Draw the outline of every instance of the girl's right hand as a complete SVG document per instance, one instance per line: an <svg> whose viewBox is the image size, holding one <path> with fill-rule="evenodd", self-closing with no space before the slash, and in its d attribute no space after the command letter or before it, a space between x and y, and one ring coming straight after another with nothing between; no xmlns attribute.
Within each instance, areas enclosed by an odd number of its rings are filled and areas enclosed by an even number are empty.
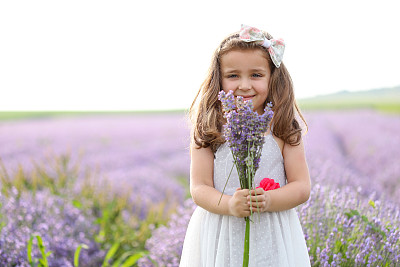
<svg viewBox="0 0 400 267"><path fill-rule="evenodd" d="M246 217L251 215L250 213L250 209L248 203L247 197L249 196L249 189L244 189L238 188L231 198L229 199L228 203L229 213L234 216L242 218L242 217Z"/></svg>

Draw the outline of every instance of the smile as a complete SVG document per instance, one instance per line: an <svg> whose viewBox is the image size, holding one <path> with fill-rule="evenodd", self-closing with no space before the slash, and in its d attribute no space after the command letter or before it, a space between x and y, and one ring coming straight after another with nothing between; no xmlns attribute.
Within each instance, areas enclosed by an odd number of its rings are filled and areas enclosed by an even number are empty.
<svg viewBox="0 0 400 267"><path fill-rule="evenodd" d="M249 100L250 100L255 96L253 95L249 96L242 96L244 101Z"/></svg>

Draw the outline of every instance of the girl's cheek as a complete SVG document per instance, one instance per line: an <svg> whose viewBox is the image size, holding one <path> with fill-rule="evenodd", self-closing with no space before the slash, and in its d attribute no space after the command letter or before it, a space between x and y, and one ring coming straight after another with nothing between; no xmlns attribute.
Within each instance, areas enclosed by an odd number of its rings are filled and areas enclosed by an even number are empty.
<svg viewBox="0 0 400 267"><path fill-rule="evenodd" d="M230 89L230 83L226 81L223 81L222 84L222 89L226 92L228 92Z"/></svg>
<svg viewBox="0 0 400 267"><path fill-rule="evenodd" d="M231 83L226 83L222 85L224 91L226 91L226 92L230 90L235 91L236 87L234 83L230 82Z"/></svg>

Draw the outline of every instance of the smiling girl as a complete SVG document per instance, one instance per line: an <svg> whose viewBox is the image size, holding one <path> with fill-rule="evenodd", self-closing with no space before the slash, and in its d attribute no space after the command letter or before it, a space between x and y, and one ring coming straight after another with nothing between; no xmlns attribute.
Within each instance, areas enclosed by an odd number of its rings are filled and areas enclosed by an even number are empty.
<svg viewBox="0 0 400 267"><path fill-rule="evenodd" d="M241 31L226 38L215 51L209 73L201 87L190 109L193 121L193 128L191 144L191 156L190 189L193 200L198 206L193 214L188 227L184 243L180 266L242 266L245 223L244 217L250 216L251 210L261 212L251 224L250 237L250 259L249 266L309 266L310 262L302 229L296 212L294 208L308 200L310 193L310 180L302 138L302 130L296 116L297 115L305 122L295 102L292 82L289 74L282 61L284 46L283 40L274 40L268 33L243 25ZM280 183L281 188L269 191L259 188L253 190L241 189L236 169L233 170L219 205L220 196L233 164L232 154L224 139L222 131L224 122L221 104L217 96L221 90L228 92L232 90L235 96L241 96L246 100L252 100L255 111L262 115L267 102L272 102L274 114L270 128L265 134L265 139L259 168L254 178L256 187L264 177L269 177Z"/></svg>

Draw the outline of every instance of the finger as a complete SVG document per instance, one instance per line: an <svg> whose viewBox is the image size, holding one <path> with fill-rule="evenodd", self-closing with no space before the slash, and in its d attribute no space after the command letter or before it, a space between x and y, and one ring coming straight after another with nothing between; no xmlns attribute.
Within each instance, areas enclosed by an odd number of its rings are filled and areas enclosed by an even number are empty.
<svg viewBox="0 0 400 267"><path fill-rule="evenodd" d="M252 210L253 214L255 212L262 212L262 207L256 208L258 207L256 207L252 208Z"/></svg>
<svg viewBox="0 0 400 267"><path fill-rule="evenodd" d="M241 189L241 194L242 192L243 196L247 196L245 197L249 196L249 189Z"/></svg>
<svg viewBox="0 0 400 267"><path fill-rule="evenodd" d="M257 205L257 203L260 204L260 203L264 203L265 201L265 199L257 198L253 198L249 200L247 200L248 205Z"/></svg>
<svg viewBox="0 0 400 267"><path fill-rule="evenodd" d="M246 217L251 215L251 212L249 207L247 206L246 208L240 211L240 217Z"/></svg>
<svg viewBox="0 0 400 267"><path fill-rule="evenodd" d="M264 202L266 200L265 195L258 195L256 196L248 196L247 199L248 202Z"/></svg>
<svg viewBox="0 0 400 267"><path fill-rule="evenodd" d="M246 198L249 194L248 189L239 189L241 188L237 189L235 193L234 194L240 197Z"/></svg>
<svg viewBox="0 0 400 267"><path fill-rule="evenodd" d="M253 208L262 208L266 205L265 204L264 202L257 202L259 203L252 202L250 207Z"/></svg>
<svg viewBox="0 0 400 267"><path fill-rule="evenodd" d="M255 194L254 190L250 190L249 195L255 195Z"/></svg>
<svg viewBox="0 0 400 267"><path fill-rule="evenodd" d="M253 190L251 190L251 195L261 195L265 193L263 192L265 192L263 188L257 188Z"/></svg>
<svg viewBox="0 0 400 267"><path fill-rule="evenodd" d="M245 212L251 213L250 212L250 211L252 207L249 207L251 206L247 204L245 209L242 210Z"/></svg>
<svg viewBox="0 0 400 267"><path fill-rule="evenodd" d="M265 191L264 190L263 188L258 188L254 191L256 191L257 195L263 195Z"/></svg>
<svg viewBox="0 0 400 267"><path fill-rule="evenodd" d="M257 193L257 191L255 190L251 190L250 193L250 195L255 196Z"/></svg>
<svg viewBox="0 0 400 267"><path fill-rule="evenodd" d="M250 197L249 195L248 199L249 201L251 200L252 202L256 202L256 201L260 202L265 201L266 197L265 199L265 195L258 195L256 196L252 196Z"/></svg>

